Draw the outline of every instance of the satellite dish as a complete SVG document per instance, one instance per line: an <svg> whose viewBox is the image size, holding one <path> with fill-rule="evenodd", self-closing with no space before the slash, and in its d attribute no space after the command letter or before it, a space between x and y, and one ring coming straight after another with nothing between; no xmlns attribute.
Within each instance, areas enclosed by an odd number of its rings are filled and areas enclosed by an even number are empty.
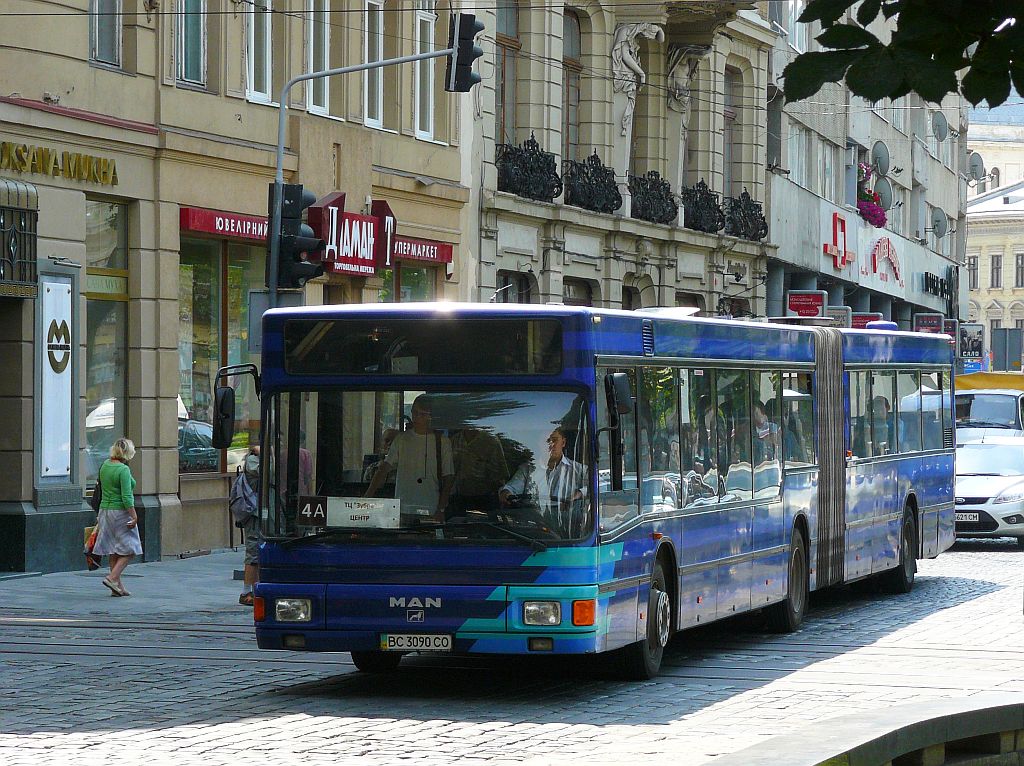
<svg viewBox="0 0 1024 766"><path fill-rule="evenodd" d="M948 224L946 215L941 208L936 208L932 210L931 227L933 232L938 239L944 237L947 232Z"/></svg>
<svg viewBox="0 0 1024 766"><path fill-rule="evenodd" d="M935 111L932 116L932 128L933 134L938 141L944 141L948 135L948 123L944 115L941 111Z"/></svg>
<svg viewBox="0 0 1024 766"><path fill-rule="evenodd" d="M878 178L874 186L874 191L879 195L879 206L883 209L887 211L891 209L893 202L893 190L889 181L884 178Z"/></svg>
<svg viewBox="0 0 1024 766"><path fill-rule="evenodd" d="M890 156L889 151L885 143L879 140L874 143L871 153L871 163L877 175L883 177L887 175L890 169Z"/></svg>
<svg viewBox="0 0 1024 766"><path fill-rule="evenodd" d="M972 152L968 161L968 175L970 179L976 182L980 182L985 177L986 173L985 165L982 156L977 152Z"/></svg>

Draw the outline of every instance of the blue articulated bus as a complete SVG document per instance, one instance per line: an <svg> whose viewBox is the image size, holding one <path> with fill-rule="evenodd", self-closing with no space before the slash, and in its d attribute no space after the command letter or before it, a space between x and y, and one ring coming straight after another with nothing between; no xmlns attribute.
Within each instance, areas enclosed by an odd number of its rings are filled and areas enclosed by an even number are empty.
<svg viewBox="0 0 1024 766"><path fill-rule="evenodd" d="M772 629L793 632L804 618L810 591L874 577L892 593L911 590L919 558L936 556L954 542L953 435L951 400L953 355L945 336L694 318L672 309L631 312L562 306L465 304L408 304L310 307L267 311L262 324L262 530L255 614L257 642L265 650L348 651L364 671L394 670L407 653L607 654L631 677L653 677L672 633L751 610L763 610ZM220 442L233 432L231 389L216 390Z"/></svg>

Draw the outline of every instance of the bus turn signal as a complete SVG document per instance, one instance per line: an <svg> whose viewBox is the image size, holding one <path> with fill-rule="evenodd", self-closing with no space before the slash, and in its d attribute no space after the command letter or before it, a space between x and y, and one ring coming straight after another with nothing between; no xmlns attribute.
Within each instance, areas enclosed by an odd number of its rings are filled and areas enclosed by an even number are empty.
<svg viewBox="0 0 1024 766"><path fill-rule="evenodd" d="M591 626L595 624L596 604L595 600L592 599L588 600L578 600L573 602L572 615L572 621L574 626Z"/></svg>

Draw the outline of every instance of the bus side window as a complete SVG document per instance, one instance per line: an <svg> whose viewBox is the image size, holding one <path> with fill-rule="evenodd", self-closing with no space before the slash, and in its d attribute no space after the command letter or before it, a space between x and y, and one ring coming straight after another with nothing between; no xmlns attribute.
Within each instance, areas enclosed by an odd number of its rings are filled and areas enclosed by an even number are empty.
<svg viewBox="0 0 1024 766"><path fill-rule="evenodd" d="M639 411L639 421L641 449L641 496L642 512L665 510L678 507L679 487L679 436L677 398L675 382L675 371L669 368L642 368L641 373Z"/></svg>
<svg viewBox="0 0 1024 766"><path fill-rule="evenodd" d="M898 446L900 454L920 451L922 443L921 430L922 417L921 412L921 395L919 373L912 371L901 371L897 374L898 418Z"/></svg>
<svg viewBox="0 0 1024 766"><path fill-rule="evenodd" d="M609 430L610 422L606 396L602 395L605 377L614 372L625 372L630 376L631 388L636 393L636 381L634 369L622 370L602 368L598 370L599 392L597 399L597 424L600 434L598 469L598 504L600 531L605 532L615 529L638 515L636 460L636 427L634 413L620 415L619 424L620 431ZM612 445L616 439L621 439L623 446L623 480L622 491L612 491L611 460Z"/></svg>
<svg viewBox="0 0 1024 766"><path fill-rule="evenodd" d="M941 449L943 445L942 388L941 373L929 372L921 372L922 427L922 449L927 450L936 450Z"/></svg>
<svg viewBox="0 0 1024 766"><path fill-rule="evenodd" d="M718 370L716 374L719 405L726 425L726 436L728 445L724 479L727 500L746 500L752 498L751 439L751 421L749 376L747 370ZM718 439L722 439L721 432Z"/></svg>
<svg viewBox="0 0 1024 766"><path fill-rule="evenodd" d="M854 458L872 457L870 433L871 405L869 379L869 373L865 371L849 371L849 388L850 449Z"/></svg>
<svg viewBox="0 0 1024 766"><path fill-rule="evenodd" d="M871 427L872 453L876 456L896 453L896 441L894 409L893 405L894 399L895 372L876 370L871 372Z"/></svg>
<svg viewBox="0 0 1024 766"><path fill-rule="evenodd" d="M784 430L783 449L786 465L792 467L809 466L815 463L813 416L812 375L808 373L785 372L783 376L782 387L782 425Z"/></svg>
<svg viewBox="0 0 1024 766"><path fill-rule="evenodd" d="M779 397L780 381L780 374L776 372L752 372L752 415L751 426L754 487L754 498L772 498L778 495L781 484L781 467L783 432L779 421L780 405Z"/></svg>
<svg viewBox="0 0 1024 766"><path fill-rule="evenodd" d="M681 487L683 507L699 507L717 503L719 491L718 434L718 423L721 419L716 412L714 392L714 376L711 370L702 369L680 370L680 381L682 424L680 437L682 478Z"/></svg>

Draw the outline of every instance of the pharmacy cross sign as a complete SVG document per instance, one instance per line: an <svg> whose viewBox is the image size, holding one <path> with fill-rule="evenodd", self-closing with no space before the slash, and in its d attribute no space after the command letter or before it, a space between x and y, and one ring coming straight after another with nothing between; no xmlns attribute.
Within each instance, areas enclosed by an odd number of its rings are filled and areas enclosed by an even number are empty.
<svg viewBox="0 0 1024 766"><path fill-rule="evenodd" d="M832 217L832 244L826 243L822 246L824 254L832 257L835 269L840 270L855 260L855 252L847 249L847 224L845 219L839 212L833 212Z"/></svg>

